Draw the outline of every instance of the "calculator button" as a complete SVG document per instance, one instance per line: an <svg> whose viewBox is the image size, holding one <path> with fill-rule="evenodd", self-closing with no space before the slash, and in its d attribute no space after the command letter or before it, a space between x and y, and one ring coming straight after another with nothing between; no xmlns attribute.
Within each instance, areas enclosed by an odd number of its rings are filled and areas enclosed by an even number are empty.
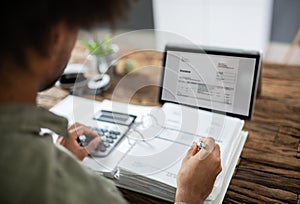
<svg viewBox="0 0 300 204"><path fill-rule="evenodd" d="M107 137L105 136L101 136L100 138L102 142L106 141Z"/></svg>
<svg viewBox="0 0 300 204"><path fill-rule="evenodd" d="M110 147L110 144L107 142L103 142L103 144L106 148Z"/></svg>
<svg viewBox="0 0 300 204"><path fill-rule="evenodd" d="M108 130L103 128L99 129L104 133L108 132Z"/></svg>
<svg viewBox="0 0 300 204"><path fill-rule="evenodd" d="M111 134L110 133L109 138L113 139L117 139L117 136L115 134Z"/></svg>
<svg viewBox="0 0 300 204"><path fill-rule="evenodd" d="M115 141L111 138L107 138L107 142L112 143Z"/></svg>
<svg viewBox="0 0 300 204"><path fill-rule="evenodd" d="M121 127L124 129L120 129L117 125L114 125L110 123L106 124L100 124L99 123L97 127L89 127L93 130L97 132L101 140L100 144L99 144L95 150L96 151L91 152L90 156L100 157L104 157L108 155L114 148L123 137L126 130L125 127ZM86 139L82 138L83 140L78 139L79 144L83 144L86 145L90 142L93 137L86 136Z"/></svg>
<svg viewBox="0 0 300 204"><path fill-rule="evenodd" d="M97 132L98 135L101 136L103 135L103 132L99 129L92 129L96 132Z"/></svg>
<svg viewBox="0 0 300 204"><path fill-rule="evenodd" d="M109 131L110 134L119 135L120 135L120 132L119 131L115 131L111 130L113 131Z"/></svg>
<svg viewBox="0 0 300 204"><path fill-rule="evenodd" d="M98 151L105 152L106 150L106 148L104 144L102 143L100 143L97 149Z"/></svg>

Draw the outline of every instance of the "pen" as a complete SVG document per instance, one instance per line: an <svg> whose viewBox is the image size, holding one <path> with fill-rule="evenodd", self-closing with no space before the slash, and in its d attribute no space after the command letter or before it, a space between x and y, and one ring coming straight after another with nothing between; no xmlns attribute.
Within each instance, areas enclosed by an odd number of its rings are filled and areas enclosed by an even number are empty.
<svg viewBox="0 0 300 204"><path fill-rule="evenodd" d="M197 152L199 152L201 148L205 148L206 147L206 143L203 141L196 141L197 147Z"/></svg>
<svg viewBox="0 0 300 204"><path fill-rule="evenodd" d="M205 148L206 147L206 143L203 141L197 141L197 146L200 148Z"/></svg>

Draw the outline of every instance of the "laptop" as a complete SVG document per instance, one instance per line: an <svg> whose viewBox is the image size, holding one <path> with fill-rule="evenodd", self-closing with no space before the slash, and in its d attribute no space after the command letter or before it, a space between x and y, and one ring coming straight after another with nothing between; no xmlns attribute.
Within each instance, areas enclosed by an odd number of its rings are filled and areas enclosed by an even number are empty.
<svg viewBox="0 0 300 204"><path fill-rule="evenodd" d="M163 104L167 102L176 103L183 105L227 115L238 118L250 120L253 114L259 78L261 70L262 53L259 51L219 48L215 47L174 45L167 45L164 52L162 76L159 97L159 101Z"/></svg>

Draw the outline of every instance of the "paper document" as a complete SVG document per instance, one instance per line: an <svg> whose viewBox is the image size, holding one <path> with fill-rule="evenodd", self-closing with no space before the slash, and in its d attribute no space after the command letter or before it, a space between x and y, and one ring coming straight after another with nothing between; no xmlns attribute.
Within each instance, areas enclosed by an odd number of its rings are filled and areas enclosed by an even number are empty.
<svg viewBox="0 0 300 204"><path fill-rule="evenodd" d="M144 141L140 141L135 144L120 163L119 167L127 171L131 171L136 174L145 176L157 181L167 184L176 188L176 176L182 160L193 141L197 141L201 137L205 137L209 136L215 138L216 142L219 144L221 152L221 160L223 171L218 177L215 183L214 191L211 195L210 199L214 199L219 192L226 170L229 166L233 155L236 149L231 147L236 147L240 140L238 137L243 126L243 121L239 119L195 109L170 103L165 103L161 110L164 114L164 122L161 128L160 134L155 137Z"/></svg>
<svg viewBox="0 0 300 204"><path fill-rule="evenodd" d="M118 112L137 115L137 119L125 136L112 152L106 157L88 157L83 160L83 164L97 172L101 172L106 176L113 178L117 185L140 192L155 196L173 202L176 190L176 179L182 160L193 141L197 141L202 137L213 137L220 147L222 171L217 178L212 192L206 201L213 201L220 198L220 192L224 196L235 166L245 141L246 135L241 133L244 121L239 119L227 116L175 104L171 103L166 103L161 107L152 107L139 106L104 100L102 103L73 96L69 96L50 110L53 112L66 117L70 120L70 123L79 122L89 126L97 125L97 121L93 120L93 115L100 110L112 110Z"/></svg>

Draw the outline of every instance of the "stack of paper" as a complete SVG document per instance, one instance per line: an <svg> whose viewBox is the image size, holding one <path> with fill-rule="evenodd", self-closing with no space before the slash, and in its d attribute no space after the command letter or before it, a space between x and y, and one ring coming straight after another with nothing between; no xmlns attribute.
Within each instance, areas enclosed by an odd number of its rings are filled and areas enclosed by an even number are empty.
<svg viewBox="0 0 300 204"><path fill-rule="evenodd" d="M213 201L217 203L223 200L226 191L245 141L247 133L241 131L244 123L240 119L219 115L204 111L167 103L162 108L166 118L163 129L157 137L144 141L140 141L136 143L118 165L119 169L119 178L117 182L120 186L134 190L167 200L174 201L176 188L176 176L181 164L181 162L192 142L197 140L201 137L205 137L210 136L215 138L221 149L222 172L217 178L214 188L207 201ZM189 120L183 121L184 115L188 116ZM192 121L198 121L198 125L191 122Z"/></svg>

